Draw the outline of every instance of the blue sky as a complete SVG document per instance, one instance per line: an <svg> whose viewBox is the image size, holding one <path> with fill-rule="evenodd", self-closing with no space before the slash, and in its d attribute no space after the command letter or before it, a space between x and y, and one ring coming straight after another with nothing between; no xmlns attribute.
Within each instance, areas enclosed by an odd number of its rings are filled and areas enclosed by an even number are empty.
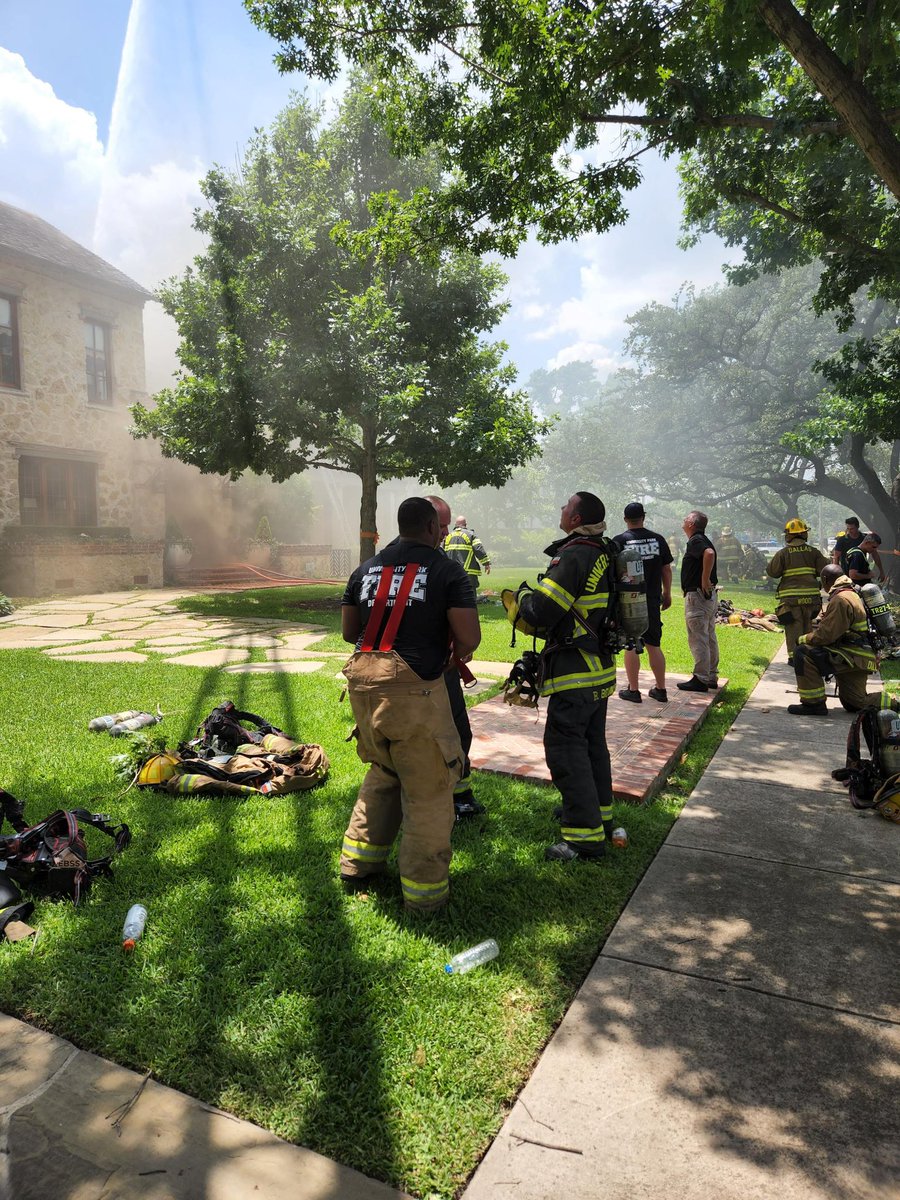
<svg viewBox="0 0 900 1200"><path fill-rule="evenodd" d="M255 128L268 124L304 79L280 77L272 63L273 43L253 26L238 0L0 0L0 198L40 215L150 287L184 266L199 245L190 227L191 210L201 201L196 182L213 162L232 165ZM644 185L629 198L630 219L622 228L558 247L525 246L515 261L507 264L511 309L499 330L524 381L532 370L582 358L594 360L604 373L621 363L625 316L650 301L668 302L685 280L703 287L717 281L728 252L712 240L689 252L678 251L679 209L674 165L657 160L647 162ZM174 366L175 331L156 305L150 305L145 319L150 390L165 384ZM328 99L328 86L315 82L308 86L315 98Z"/></svg>

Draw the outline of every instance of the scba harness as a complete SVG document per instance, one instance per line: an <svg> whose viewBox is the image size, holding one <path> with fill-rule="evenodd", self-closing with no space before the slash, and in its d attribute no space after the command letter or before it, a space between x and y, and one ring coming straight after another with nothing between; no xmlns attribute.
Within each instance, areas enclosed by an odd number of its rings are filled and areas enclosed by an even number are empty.
<svg viewBox="0 0 900 1200"><path fill-rule="evenodd" d="M199 753L204 757L222 754L233 754L238 746L261 743L266 735L272 734L285 737L284 732L257 715L237 709L231 701L227 701L215 708L197 729L197 739L194 744L196 757ZM246 724L253 724L257 729L247 729Z"/></svg>
<svg viewBox="0 0 900 1200"><path fill-rule="evenodd" d="M832 771L832 777L848 787L851 805L858 810L876 810L883 818L900 824L900 714L888 707L877 710L868 708L859 713L848 732L845 767ZM863 740L868 748L870 759L864 759L861 752Z"/></svg>
<svg viewBox="0 0 900 1200"><path fill-rule="evenodd" d="M501 599L512 626L511 647L515 648L517 631L532 637L532 649L523 653L515 663L503 686L504 698L511 705L537 707L550 657L564 649L584 650L595 655L612 658L620 651L635 644L635 638L619 619L617 591L615 585L609 589L606 609L595 629L574 606L560 618L560 622L570 615L573 622L572 633L562 636L549 636L541 650L537 648L537 631L519 615L520 602L523 596L536 591L524 580L517 590L506 589L501 594ZM611 560L603 569L602 576L615 577L615 545L610 540L581 537L566 542L566 548L582 545L602 551ZM538 585L546 577L542 575L538 577Z"/></svg>
<svg viewBox="0 0 900 1200"><path fill-rule="evenodd" d="M56 811L35 825L29 827L25 821L23 804L7 792L0 790L0 828L5 817L17 832L12 836L0 838L0 935L11 921L23 921L33 910L32 902L21 902L20 886L40 896L70 900L77 905L98 875L112 877L111 860L129 845L132 836L128 826L111 824L108 816L80 809ZM89 860L83 826L90 826L109 836L115 841L111 853L100 858Z"/></svg>

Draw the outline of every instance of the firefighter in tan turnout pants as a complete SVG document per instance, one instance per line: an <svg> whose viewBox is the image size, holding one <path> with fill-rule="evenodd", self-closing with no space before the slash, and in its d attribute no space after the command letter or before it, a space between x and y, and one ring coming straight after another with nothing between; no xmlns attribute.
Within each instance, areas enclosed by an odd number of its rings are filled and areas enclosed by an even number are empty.
<svg viewBox="0 0 900 1200"><path fill-rule="evenodd" d="M784 628L788 654L792 655L801 636L810 633L813 621L821 609L819 576L828 561L818 548L807 544L808 526L800 518L792 518L785 526L786 545L776 553L766 567L767 575L778 580L776 616Z"/></svg>
<svg viewBox="0 0 900 1200"><path fill-rule="evenodd" d="M466 662L481 640L474 590L462 567L436 549L440 541L440 523L432 503L419 497L403 501L398 512L399 540L352 572L342 600L342 635L357 648L344 669L357 729L357 749L362 761L370 764L342 842L341 879L350 891L382 872L401 826L403 831L398 857L404 906L410 911L429 912L444 907L448 899L454 786L462 769L463 754L443 677L452 641L456 658Z"/></svg>
<svg viewBox="0 0 900 1200"><path fill-rule="evenodd" d="M793 660L801 704L788 705L787 711L793 715L812 716L827 716L825 678L832 675L836 678L839 700L846 710L855 712L867 707L881 707L881 693L867 694L866 685L868 675L876 670L875 654L867 637L867 617L864 602L855 590L852 582L837 565L829 564L821 570L822 585L829 596L828 604L817 628L801 636Z"/></svg>

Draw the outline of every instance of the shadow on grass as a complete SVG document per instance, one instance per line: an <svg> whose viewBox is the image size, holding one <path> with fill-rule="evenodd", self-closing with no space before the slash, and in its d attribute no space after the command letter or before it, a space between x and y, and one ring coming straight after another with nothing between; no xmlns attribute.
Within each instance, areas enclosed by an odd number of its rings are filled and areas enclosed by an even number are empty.
<svg viewBox="0 0 900 1200"><path fill-rule="evenodd" d="M396 872L386 892L344 897L337 880L340 839L363 772L351 749L335 741L343 722L339 716L328 733L333 776L321 790L270 800L130 794L121 804L137 835L112 884L99 883L83 911L41 912L46 935L33 958L17 955L0 987L21 1015L134 1067L388 1182L412 1186L421 1194L451 1195L497 1128L502 1108L521 1086L539 1049L595 958L600 945L669 827L672 815L654 808L628 813L633 846L600 868L580 863L575 871L543 862L543 849L558 832L549 814L555 795L550 790L482 776L477 789L489 807L486 819L455 831L451 910L428 922L403 912ZM321 740L320 721L338 693L334 681L276 674L265 678L215 669L186 677L194 683L178 717L187 736L224 697L258 712L303 740ZM502 945L499 962L462 980L447 980L441 965L452 952L493 935ZM148 934L131 961L123 959L117 941L124 909L138 898L151 910ZM58 792L45 804L66 759L62 757L37 774L20 771L36 813L60 803ZM50 680L112 679L101 667L79 667L71 674L46 667ZM144 673L154 686L188 668L170 667Z"/></svg>

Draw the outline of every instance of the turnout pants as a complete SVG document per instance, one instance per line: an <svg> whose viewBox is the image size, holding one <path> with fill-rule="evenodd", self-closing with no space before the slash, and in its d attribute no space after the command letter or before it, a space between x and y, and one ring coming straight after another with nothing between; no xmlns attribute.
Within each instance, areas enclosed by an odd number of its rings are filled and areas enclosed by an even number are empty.
<svg viewBox="0 0 900 1200"><path fill-rule="evenodd" d="M452 667L445 672L445 678L452 716L462 746L463 758L461 774L454 788L454 795L458 797L469 792L471 788L471 767L469 755L473 737L459 671Z"/></svg>
<svg viewBox="0 0 900 1200"><path fill-rule="evenodd" d="M839 700L844 709L851 712L857 712L867 707L881 708L882 696L880 692L867 693L867 680L869 673L865 668L850 665L842 656L823 647L810 647L803 645L796 648L793 660L800 702L811 706L825 703L826 698L825 675L833 675L836 681Z"/></svg>
<svg viewBox="0 0 900 1200"><path fill-rule="evenodd" d="M608 698L600 698L601 689L583 688L554 693L548 699L544 743L546 761L554 784L559 791L562 801L561 833L564 840L585 857L593 857L604 853L605 827L611 834L613 797L610 759L605 732Z"/></svg>
<svg viewBox="0 0 900 1200"><path fill-rule="evenodd" d="M355 653L344 669L357 729L357 749L360 759L370 765L344 836L340 873L360 878L383 871L394 840L403 825L398 860L405 908L421 912L437 910L446 904L449 893L450 838L454 823L453 790L460 773L463 756L443 678L423 680L394 652Z"/></svg>
<svg viewBox="0 0 900 1200"><path fill-rule="evenodd" d="M699 590L685 594L685 615L689 648L694 660L694 674L696 678L712 686L716 686L718 675L719 651L715 621L718 604L715 591L708 601Z"/></svg>
<svg viewBox="0 0 900 1200"><path fill-rule="evenodd" d="M811 632L814 620L821 610L821 601L817 600L808 604L794 604L783 602L778 605L778 610L787 609L787 615L794 618L784 625L786 647L789 658L797 648L799 637Z"/></svg>

